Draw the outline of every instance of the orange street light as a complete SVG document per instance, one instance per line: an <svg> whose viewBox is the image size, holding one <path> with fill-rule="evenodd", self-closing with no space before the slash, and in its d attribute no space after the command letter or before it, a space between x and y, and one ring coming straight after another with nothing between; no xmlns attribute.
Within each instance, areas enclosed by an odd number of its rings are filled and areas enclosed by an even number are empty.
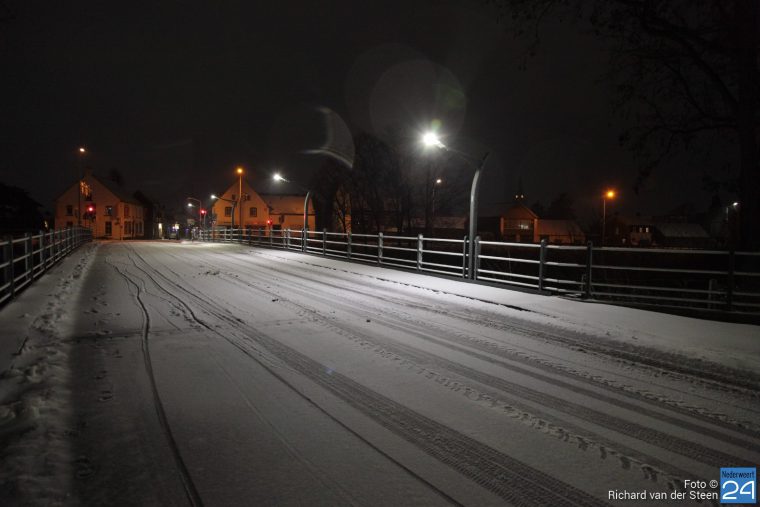
<svg viewBox="0 0 760 507"><path fill-rule="evenodd" d="M242 201L243 203L242 192L242 176L244 172L243 167L237 166L236 171L239 176L239 189L238 200L239 226L241 229L241 237L242 239L243 218Z"/></svg>
<svg viewBox="0 0 760 507"><path fill-rule="evenodd" d="M603 195L603 210L602 231L602 235L601 242L603 247L605 244L606 222L606 203L608 199L614 199L616 196L616 192L612 189L608 189Z"/></svg>

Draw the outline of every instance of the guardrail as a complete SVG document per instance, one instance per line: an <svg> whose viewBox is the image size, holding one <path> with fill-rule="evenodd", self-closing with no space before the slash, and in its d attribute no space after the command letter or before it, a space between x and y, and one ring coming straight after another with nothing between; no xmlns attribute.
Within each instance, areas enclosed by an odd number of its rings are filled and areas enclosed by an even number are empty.
<svg viewBox="0 0 760 507"><path fill-rule="evenodd" d="M675 249L595 247L590 241L587 245L550 245L544 239L540 244L482 241L476 237L474 279L495 284L533 289L543 293L565 295L635 306L698 310L706 312L760 315L760 252L745 252ZM452 239L372 234L356 234L321 231L277 230L218 229L201 232L201 240L231 242L293 250L397 268L468 278L467 257L468 238Z"/></svg>
<svg viewBox="0 0 760 507"><path fill-rule="evenodd" d="M45 231L35 235L30 233L17 237L8 236L0 240L0 306L4 305L63 258L83 243L92 240L91 229L82 227Z"/></svg>

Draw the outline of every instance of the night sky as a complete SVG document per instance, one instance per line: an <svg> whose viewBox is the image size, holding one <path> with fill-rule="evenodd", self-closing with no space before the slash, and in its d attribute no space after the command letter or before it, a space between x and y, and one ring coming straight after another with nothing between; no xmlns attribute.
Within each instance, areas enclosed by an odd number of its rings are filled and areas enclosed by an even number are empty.
<svg viewBox="0 0 760 507"><path fill-rule="evenodd" d="M512 195L521 176L528 204L540 199L545 205L560 192L569 192L581 217L600 204L601 190L611 184L622 192L616 210L660 215L688 200L704 210L711 196L701 190L702 169L684 156L654 174L636 197L633 190L637 172L633 157L617 144L622 121L611 114L609 85L598 82L607 61L606 49L579 25L548 23L538 53L523 71L519 68L527 46L508 32L492 8L479 1L340 2L314 2L53 2L45 1L9 2L18 9L15 19L0 24L2 74L0 182L23 187L49 210L56 195L77 177L77 147L89 148L86 164L102 175L118 168L130 190L138 189L178 209L187 195L204 198L235 181L234 166L242 165L265 179L276 168L293 179L307 181L322 157L301 153L318 146L327 135L315 109L323 106L339 114L349 126L380 134L395 126L411 138L437 118L448 143L476 155L493 152L484 179L482 201L487 205Z"/></svg>

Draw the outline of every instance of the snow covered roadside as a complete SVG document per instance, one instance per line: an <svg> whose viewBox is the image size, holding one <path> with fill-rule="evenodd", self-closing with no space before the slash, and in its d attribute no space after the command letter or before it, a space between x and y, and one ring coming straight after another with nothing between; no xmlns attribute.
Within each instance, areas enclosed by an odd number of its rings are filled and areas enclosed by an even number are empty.
<svg viewBox="0 0 760 507"><path fill-rule="evenodd" d="M760 374L760 326L719 322L659 313L651 311L591 302L576 301L558 297L544 296L501 288L476 284L406 271L391 269L288 251L254 249L252 253L284 261L301 263L439 292L446 293L525 310L519 316L525 319L602 336L611 340L713 362L731 368L737 368Z"/></svg>
<svg viewBox="0 0 760 507"><path fill-rule="evenodd" d="M69 443L71 413L69 385L70 375L68 360L69 343L62 340L73 320L82 282L98 247L96 242L82 246L49 271L0 311L0 433L0 461L0 504L9 505L13 503L56 505L65 504L69 488L71 467L74 460Z"/></svg>

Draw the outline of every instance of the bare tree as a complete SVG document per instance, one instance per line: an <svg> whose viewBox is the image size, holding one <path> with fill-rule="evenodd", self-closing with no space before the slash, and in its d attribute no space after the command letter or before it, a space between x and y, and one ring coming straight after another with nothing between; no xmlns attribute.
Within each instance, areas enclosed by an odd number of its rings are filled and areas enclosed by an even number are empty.
<svg viewBox="0 0 760 507"><path fill-rule="evenodd" d="M611 48L610 69L606 77L616 84L617 94L615 102L618 111L633 120L633 127L622 133L621 142L634 150L641 162L639 183L648 177L652 171L675 153L700 148L712 148L715 142L725 142L736 147L739 161L739 188L741 207L741 243L745 248L760 249L760 112L758 102L760 91L758 20L759 3L755 0L493 0L502 15L511 17L520 35L530 37L531 52L540 45L540 24L550 17L573 17L587 20L597 35L607 41Z"/></svg>

